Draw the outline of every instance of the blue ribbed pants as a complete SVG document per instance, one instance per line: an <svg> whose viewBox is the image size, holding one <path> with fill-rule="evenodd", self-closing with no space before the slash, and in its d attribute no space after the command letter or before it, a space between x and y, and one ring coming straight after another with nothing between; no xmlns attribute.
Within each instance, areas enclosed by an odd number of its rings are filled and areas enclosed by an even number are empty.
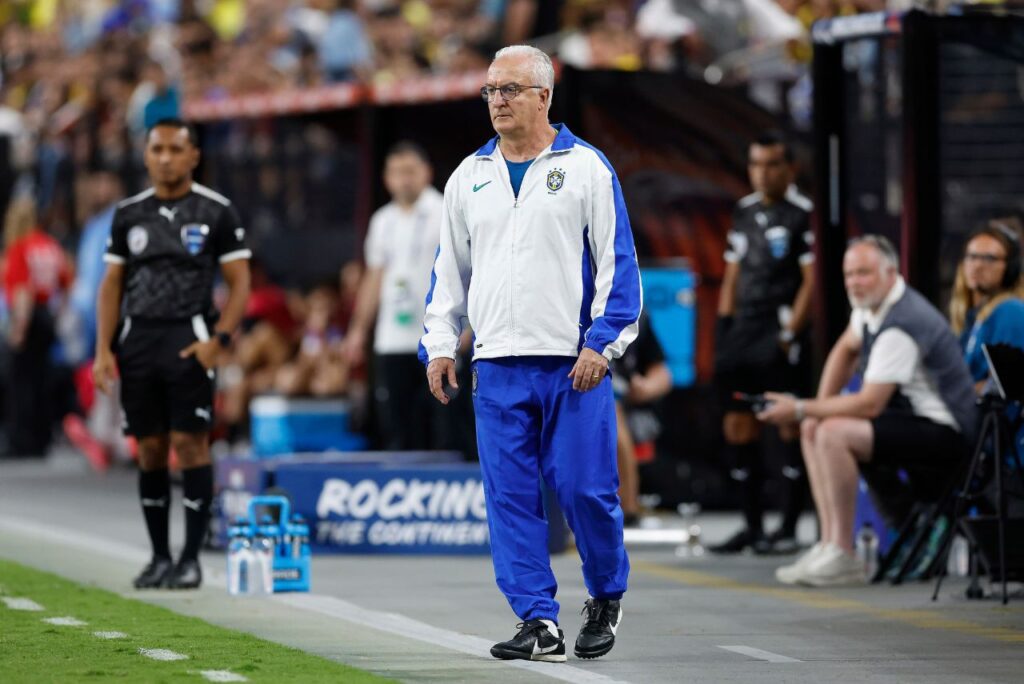
<svg viewBox="0 0 1024 684"><path fill-rule="evenodd" d="M607 377L587 394L572 390L572 380L567 376L576 361L571 357L511 357L473 362L473 393L479 453L485 492L492 556L497 584L519 619L558 619L557 584L550 565L547 523L542 505L541 478L553 490L573 532L581 559L585 584L592 598L617 600L626 591L629 563L623 542L623 517L617 492L616 427L611 379Z"/></svg>

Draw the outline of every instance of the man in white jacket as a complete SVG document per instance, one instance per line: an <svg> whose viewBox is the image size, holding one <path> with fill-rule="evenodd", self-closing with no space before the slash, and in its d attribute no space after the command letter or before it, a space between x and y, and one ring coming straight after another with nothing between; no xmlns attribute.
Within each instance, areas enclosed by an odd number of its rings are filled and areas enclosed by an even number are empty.
<svg viewBox="0 0 1024 684"><path fill-rule="evenodd" d="M517 636L490 649L495 658L565 661L565 650L547 544L547 525L542 506L540 478L554 491L574 533L590 595L574 652L580 658L596 658L611 650L621 618L619 600L625 591L629 565L623 542L623 518L617 491L615 415L608 361L620 356L637 334L641 302L641 287L632 234L619 182L605 156L562 126L547 121L555 76L548 56L529 46L512 46L497 52L481 91L497 136L460 164L445 186L440 244L427 301L420 353L433 395L444 405L457 386L454 361L459 334L467 320L474 330L473 396L496 582L522 622Z"/></svg>

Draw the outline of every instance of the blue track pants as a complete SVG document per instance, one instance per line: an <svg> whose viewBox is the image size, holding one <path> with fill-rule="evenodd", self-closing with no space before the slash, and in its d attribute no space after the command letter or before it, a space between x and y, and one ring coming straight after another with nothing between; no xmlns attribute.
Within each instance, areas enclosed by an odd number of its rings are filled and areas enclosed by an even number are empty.
<svg viewBox="0 0 1024 684"><path fill-rule="evenodd" d="M514 357L474 361L473 392L479 452L485 492L493 563L497 583L518 618L558 620L557 584L550 566L547 524L542 506L541 477L555 493L575 537L587 589L595 599L619 599L626 590L629 563L623 542L623 517L617 492L616 429L611 378L605 377L598 387L584 394L574 390L568 374L576 361L571 357Z"/></svg>

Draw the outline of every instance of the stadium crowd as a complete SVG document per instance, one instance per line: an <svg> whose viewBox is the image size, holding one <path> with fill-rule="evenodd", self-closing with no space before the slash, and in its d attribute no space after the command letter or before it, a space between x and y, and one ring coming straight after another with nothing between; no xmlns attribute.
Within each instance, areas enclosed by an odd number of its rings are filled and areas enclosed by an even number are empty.
<svg viewBox="0 0 1024 684"><path fill-rule="evenodd" d="M67 367L73 367L91 355L92 323L91 299L101 273L97 259L115 199L142 190L141 133L157 119L179 115L183 101L315 86L342 81L386 83L428 74L450 74L482 69L497 46L529 39L576 68L700 70L729 53L767 45L782 46L795 63L806 58L807 25L818 18L878 8L876 0L810 2L743 0L712 5L664 0L566 0L551 3L532 0L300 0L97 0L71 3L54 0L10 0L0 3L0 175L0 206L5 207L11 195L33 193L42 227L77 262L78 280L65 294L75 315L61 317ZM349 385L347 373L310 374L309 345L296 338L256 364L264 370L243 384L259 390L278 388L293 393L337 393ZM306 296L289 296L287 310L294 322L279 328L290 335L307 327ZM249 347L244 344L239 368L250 370Z"/></svg>

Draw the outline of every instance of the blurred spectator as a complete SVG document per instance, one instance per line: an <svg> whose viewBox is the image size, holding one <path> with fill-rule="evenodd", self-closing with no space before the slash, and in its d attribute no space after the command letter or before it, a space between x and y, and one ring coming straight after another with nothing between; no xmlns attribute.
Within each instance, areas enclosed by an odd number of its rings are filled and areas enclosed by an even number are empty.
<svg viewBox="0 0 1024 684"><path fill-rule="evenodd" d="M617 437L617 458L620 484L619 493L626 527L631 527L639 524L639 461L650 462L654 457L654 443L661 430L660 422L653 409L653 403L667 394L672 389L672 375L666 362L664 353L645 314L640 317L638 336L622 356L612 362L612 382L616 403Z"/></svg>
<svg viewBox="0 0 1024 684"><path fill-rule="evenodd" d="M10 314L8 340L12 353L10 372L7 379L9 449L14 456L43 456L50 444L52 415L47 393L51 385L51 348L55 340L54 319L51 306L70 285L71 269L59 244L38 226L35 201L23 194L12 200L6 213L4 225L4 247L3 282Z"/></svg>
<svg viewBox="0 0 1024 684"><path fill-rule="evenodd" d="M927 299L905 284L898 272L898 254L884 237L869 235L852 241L844 254L843 270L852 309L849 326L830 351L815 399L798 399L790 395L766 393L769 404L757 417L775 424L800 424L802 446L821 529L821 540L793 564L778 568L776 578L783 583L826 587L867 583L864 563L853 556L853 525L860 468L904 468L912 472L924 469L948 476L965 457L977 429L975 398L970 377L954 336L943 317ZM863 382L857 391L840 394L856 371Z"/></svg>
<svg viewBox="0 0 1024 684"><path fill-rule="evenodd" d="M304 300L305 324L298 352L295 358L281 366L275 374L274 385L276 391L287 396L310 396L319 397L340 396L347 390L349 364L342 354L342 329L338 314L338 290L333 284L315 287Z"/></svg>
<svg viewBox="0 0 1024 684"><path fill-rule="evenodd" d="M234 444L243 441L248 429L248 404L254 395L272 391L279 369L293 357L298 345L297 339L301 329L297 320L301 317L302 301L297 297L290 299L285 291L270 280L260 262L254 259L251 264L252 287L242 325L242 333L235 344L233 354L226 362L218 378L222 418L228 429L227 439Z"/></svg>
<svg viewBox="0 0 1024 684"><path fill-rule="evenodd" d="M151 60L145 66L143 72L143 80L132 99L138 96L142 102L141 107L142 113L141 130L148 130L158 121L165 119L178 118L180 107L178 88L171 83L169 76L164 66L158 62Z"/></svg>
<svg viewBox="0 0 1024 684"><path fill-rule="evenodd" d="M559 56L565 63L580 69L603 69L636 70L643 66L640 54L640 43L630 24L631 17L613 3L588 3L580 5L570 5L566 13L575 27L562 41L559 47Z"/></svg>
<svg viewBox="0 0 1024 684"><path fill-rule="evenodd" d="M1024 348L1024 280L1021 276L1021 264L1020 231L1014 218L999 218L991 221L984 227L972 233L965 246L962 260L957 269L950 305L950 318L953 330L958 335L972 378L980 392L989 380L988 363L981 349L982 345L1006 344Z"/></svg>
<svg viewBox="0 0 1024 684"><path fill-rule="evenodd" d="M371 219L365 242L366 271L344 346L346 356L354 365L363 361L373 325L373 373L375 409L382 448L390 450L431 448L434 443L433 428L438 412L426 386L417 354L423 323L423 305L429 288L433 264L438 245L443 203L441 194L431 185L432 169L425 152L413 142L399 142L389 152L385 160L384 181L392 200L376 211Z"/></svg>
<svg viewBox="0 0 1024 684"><path fill-rule="evenodd" d="M120 178L108 171L99 171L87 177L84 184L83 201L88 202L86 212L88 217L84 224L79 241L76 260L76 278L71 290L69 302L80 327L84 346L80 361L92 357L96 322L95 305L97 292L104 270L103 256L110 233L116 201L125 196Z"/></svg>
<svg viewBox="0 0 1024 684"><path fill-rule="evenodd" d="M370 48L362 21L354 9L355 2L351 0L334 0L327 4L331 6L326 29L319 43L319 53L327 82L354 80L358 77L365 77L370 64Z"/></svg>

